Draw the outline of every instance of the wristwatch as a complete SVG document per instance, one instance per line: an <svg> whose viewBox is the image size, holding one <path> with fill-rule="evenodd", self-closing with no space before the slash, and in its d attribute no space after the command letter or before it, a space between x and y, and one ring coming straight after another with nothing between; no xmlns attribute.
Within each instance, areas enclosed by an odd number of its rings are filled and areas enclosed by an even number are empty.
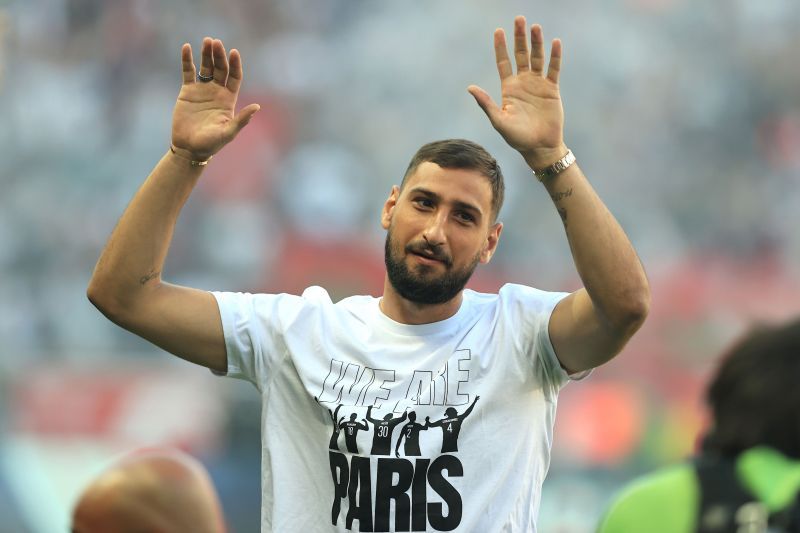
<svg viewBox="0 0 800 533"><path fill-rule="evenodd" d="M541 169L535 169L532 171L534 175L540 182L544 180L552 177L562 172L575 163L576 159L572 151L568 149L566 155L548 167Z"/></svg>

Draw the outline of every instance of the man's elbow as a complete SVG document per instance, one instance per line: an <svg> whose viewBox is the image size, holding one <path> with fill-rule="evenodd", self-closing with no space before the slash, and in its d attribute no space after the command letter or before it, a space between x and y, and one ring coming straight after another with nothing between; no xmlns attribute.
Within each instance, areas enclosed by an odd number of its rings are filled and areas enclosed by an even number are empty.
<svg viewBox="0 0 800 533"><path fill-rule="evenodd" d="M651 299L649 288L644 288L636 293L628 296L618 310L614 325L618 331L624 331L628 336L632 335L641 328L647 317L650 311Z"/></svg>
<svg viewBox="0 0 800 533"><path fill-rule="evenodd" d="M93 277L87 288L86 294L88 299L106 318L119 325L124 325L126 312L131 308L130 302L112 285L94 277Z"/></svg>
<svg viewBox="0 0 800 533"><path fill-rule="evenodd" d="M106 293L102 285L102 282L98 280L96 275L93 275L88 284L86 291L86 295L88 299L98 310L102 310L106 303L105 301Z"/></svg>
<svg viewBox="0 0 800 533"><path fill-rule="evenodd" d="M87 298L92 304L96 308L105 316L111 320L116 322L114 317L119 314L118 307L119 307L110 291L93 277L87 288L86 293Z"/></svg>

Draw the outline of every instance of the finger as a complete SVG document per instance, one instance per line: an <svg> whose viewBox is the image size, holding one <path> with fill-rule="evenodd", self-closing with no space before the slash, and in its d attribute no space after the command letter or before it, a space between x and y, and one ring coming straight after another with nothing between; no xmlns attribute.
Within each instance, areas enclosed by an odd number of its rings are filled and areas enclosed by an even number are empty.
<svg viewBox="0 0 800 533"><path fill-rule="evenodd" d="M500 112L500 109L487 92L481 88L475 85L470 85L468 88L468 92L473 96L480 107L481 107L488 117L491 123L494 124L496 118Z"/></svg>
<svg viewBox="0 0 800 533"><path fill-rule="evenodd" d="M538 23L531 26L530 34L531 36L531 54L530 59L531 67L531 71L537 74L542 74L544 67L544 51L543 34L541 26Z"/></svg>
<svg viewBox="0 0 800 533"><path fill-rule="evenodd" d="M243 74L241 55L237 49L232 49L230 53L230 60L227 87L232 93L237 94L241 85Z"/></svg>
<svg viewBox="0 0 800 533"><path fill-rule="evenodd" d="M235 137L250 121L255 114L260 110L260 105L256 104L250 104L241 110L233 119L230 124L232 131L230 130L231 138Z"/></svg>
<svg viewBox="0 0 800 533"><path fill-rule="evenodd" d="M221 40L215 39L212 46L213 64L214 65L213 70L214 81L225 87L228 76L229 69L226 51Z"/></svg>
<svg viewBox="0 0 800 533"><path fill-rule="evenodd" d="M181 47L182 78L183 84L190 84L195 82L196 70L193 62L191 46L190 44L186 43Z"/></svg>
<svg viewBox="0 0 800 533"><path fill-rule="evenodd" d="M494 33L494 44L497 67L501 81L513 74L512 67L509 58L505 38L504 30L497 28Z"/></svg>
<svg viewBox="0 0 800 533"><path fill-rule="evenodd" d="M547 78L554 83L558 83L561 66L562 50L562 44L560 39L553 39L551 47L551 52L549 65L547 74Z"/></svg>
<svg viewBox="0 0 800 533"><path fill-rule="evenodd" d="M530 70L530 64L525 30L526 28L526 22L524 17L520 16L515 18L514 25L514 50L515 60L517 68L517 72L522 72Z"/></svg>
<svg viewBox="0 0 800 533"><path fill-rule="evenodd" d="M213 40L206 36L203 40L201 50L201 64L199 72L199 75L207 77L213 76L213 71L212 46Z"/></svg>

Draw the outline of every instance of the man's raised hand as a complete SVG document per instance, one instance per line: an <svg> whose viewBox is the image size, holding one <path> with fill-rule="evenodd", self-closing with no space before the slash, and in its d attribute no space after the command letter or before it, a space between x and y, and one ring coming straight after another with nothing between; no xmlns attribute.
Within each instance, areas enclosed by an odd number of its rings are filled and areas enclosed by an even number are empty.
<svg viewBox="0 0 800 533"><path fill-rule="evenodd" d="M182 86L173 112L172 143L176 150L183 151L188 158L195 160L206 160L234 138L260 108L259 104L251 104L234 114L243 75L241 55L235 48L227 56L222 40L205 37L202 44L200 69L198 74L193 60L191 47L188 43L183 45L181 50L182 68ZM201 81L198 76L205 78L213 77L211 81Z"/></svg>
<svg viewBox="0 0 800 533"><path fill-rule="evenodd" d="M486 91L475 85L470 85L468 90L488 116L491 123L509 145L519 151L533 168L541 168L549 165L565 155L567 150L563 142L564 115L558 85L562 48L560 39L553 39L550 58L546 73L543 36L541 27L537 24L530 27L530 52L526 37L526 19L519 15L514 22L514 54L517 71L515 75L508 53L504 30L498 28L494 33L494 47L498 71L501 83L501 106L497 105Z"/></svg>

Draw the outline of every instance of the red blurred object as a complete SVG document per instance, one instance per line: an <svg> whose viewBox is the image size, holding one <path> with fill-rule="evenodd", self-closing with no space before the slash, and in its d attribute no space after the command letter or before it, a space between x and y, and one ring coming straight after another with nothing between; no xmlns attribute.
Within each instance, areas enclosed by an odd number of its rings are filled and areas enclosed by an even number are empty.
<svg viewBox="0 0 800 533"><path fill-rule="evenodd" d="M560 453L566 454L573 459L588 463L618 464L624 461L639 444L644 430L646 400L637 389L625 383L613 382L585 382L570 386L570 393L561 395L557 419L555 440Z"/></svg>
<svg viewBox="0 0 800 533"><path fill-rule="evenodd" d="M220 438L224 423L224 408L222 399L208 383L216 378L188 367L181 370L172 365L151 364L147 366L125 367L76 368L51 365L29 369L12 383L10 397L11 431L21 434L32 434L44 438L85 437L123 441L134 443L154 442L201 448L214 445Z"/></svg>

